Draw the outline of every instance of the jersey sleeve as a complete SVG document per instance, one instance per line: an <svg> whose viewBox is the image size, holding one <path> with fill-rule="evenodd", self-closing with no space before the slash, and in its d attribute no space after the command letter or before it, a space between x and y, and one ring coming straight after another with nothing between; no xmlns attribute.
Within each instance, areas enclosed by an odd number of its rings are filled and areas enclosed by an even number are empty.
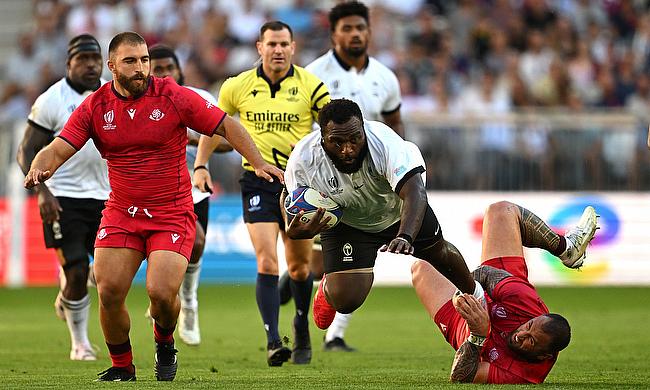
<svg viewBox="0 0 650 390"><path fill-rule="evenodd" d="M50 97L51 96L48 90L37 98L31 108L30 114L28 116L28 123L38 129L50 132L55 133L57 129L57 119L55 110L58 108L56 104L52 104Z"/></svg>
<svg viewBox="0 0 650 390"><path fill-rule="evenodd" d="M238 112L237 106L235 103L234 95L235 87L235 78L228 78L222 85L219 92L219 96L217 106L222 110L231 116Z"/></svg>
<svg viewBox="0 0 650 390"><path fill-rule="evenodd" d="M371 122L376 126L384 127L389 131L383 131L381 135L385 159L384 175L395 192L399 191L406 180L415 174L419 174L425 171L422 161L424 160L419 149L415 144L406 142L387 126L379 122Z"/></svg>
<svg viewBox="0 0 650 390"><path fill-rule="evenodd" d="M213 103L207 100L195 92L185 87L175 85L172 87L174 90L173 99L182 122L185 126L205 135L212 136L216 130L225 118L226 114Z"/></svg>
<svg viewBox="0 0 650 390"><path fill-rule="evenodd" d="M319 78L315 76L310 73L312 79L312 83L314 86L312 94L311 92L310 104L312 117L314 122L318 122L318 114L321 108L325 105L331 100L328 89L324 83Z"/></svg>
<svg viewBox="0 0 650 390"><path fill-rule="evenodd" d="M515 313L520 316L522 321L526 321L531 318L548 313L548 309L535 289L527 282L515 277L507 277L498 283L495 287L492 293L492 299L506 307L509 312Z"/></svg>
<svg viewBox="0 0 650 390"><path fill-rule="evenodd" d="M91 134L92 118L91 119L92 111L90 105L90 99L85 99L79 107L75 109L61 131L59 137L67 142L77 150L80 150L90 138Z"/></svg>
<svg viewBox="0 0 650 390"><path fill-rule="evenodd" d="M392 71L388 71L386 83L388 94L381 109L381 115L388 115L400 109L401 103L401 94L398 79Z"/></svg>
<svg viewBox="0 0 650 390"><path fill-rule="evenodd" d="M185 87L195 92L208 102L209 102L214 105L217 106L217 101L215 97L209 92L205 90L196 88L193 88ZM188 128L188 130L194 133L199 133L194 130L190 128Z"/></svg>
<svg viewBox="0 0 650 390"><path fill-rule="evenodd" d="M285 184L286 190L290 193L296 189L301 186L305 186L309 185L307 180L307 176L303 165L300 161L300 150L294 150L291 154L287 162L286 168L284 174Z"/></svg>

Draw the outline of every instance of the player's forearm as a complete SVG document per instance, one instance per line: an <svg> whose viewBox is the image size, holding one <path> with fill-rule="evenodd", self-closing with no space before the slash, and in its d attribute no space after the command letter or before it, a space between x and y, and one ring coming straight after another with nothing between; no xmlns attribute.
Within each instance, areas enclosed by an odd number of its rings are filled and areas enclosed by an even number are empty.
<svg viewBox="0 0 650 390"><path fill-rule="evenodd" d="M210 156L220 141L219 140L221 137L217 135L210 137L202 135L199 140L197 147L197 152L194 164L194 167L205 166L208 162Z"/></svg>
<svg viewBox="0 0 650 390"><path fill-rule="evenodd" d="M399 232L399 234L407 234L414 240L419 232L423 220L427 205L427 196L423 186L418 186L416 182L419 178L419 174L410 178L404 185L400 193L403 203L401 213L401 222Z"/></svg>
<svg viewBox="0 0 650 390"><path fill-rule="evenodd" d="M37 169L43 171L50 171L52 175L66 160L56 152L54 145L50 144L44 148L39 151L33 159L30 165L30 169Z"/></svg>
<svg viewBox="0 0 650 390"><path fill-rule="evenodd" d="M224 120L224 137L233 148L239 153L254 167L259 167L266 163L265 162L254 142L244 127L240 123L229 117Z"/></svg>
<svg viewBox="0 0 650 390"><path fill-rule="evenodd" d="M469 341L465 341L456 352L452 366L450 377L450 382L461 383L469 383L473 382L479 367L481 347L471 343Z"/></svg>
<svg viewBox="0 0 650 390"><path fill-rule="evenodd" d="M496 285L502 280L507 277L512 276L510 273L504 270L485 265L481 265L471 273L476 281L478 281L483 287L490 297L492 297L492 293Z"/></svg>

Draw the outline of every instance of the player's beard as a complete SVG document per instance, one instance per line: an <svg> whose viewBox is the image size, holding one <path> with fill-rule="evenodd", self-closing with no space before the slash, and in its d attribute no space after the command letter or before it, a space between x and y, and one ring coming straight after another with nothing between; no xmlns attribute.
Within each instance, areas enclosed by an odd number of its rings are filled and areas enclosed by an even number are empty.
<svg viewBox="0 0 650 390"><path fill-rule="evenodd" d="M367 44L364 45L355 47L347 46L349 47L343 49L348 56L357 58L365 56L367 52Z"/></svg>
<svg viewBox="0 0 650 390"><path fill-rule="evenodd" d="M146 90L148 86L148 81L147 83L148 76L146 76L142 73L137 73L133 77L128 77L123 74L117 73L117 82L133 96L141 95ZM135 83L137 80L145 80L140 84Z"/></svg>
<svg viewBox="0 0 650 390"><path fill-rule="evenodd" d="M344 163L343 160L338 158L332 154L331 154L324 148L323 148L326 153L334 165L336 169L342 173L347 174L351 174L357 172L362 166L363 162L365 158L368 153L368 147L367 143L366 143L355 160L354 163L350 164Z"/></svg>

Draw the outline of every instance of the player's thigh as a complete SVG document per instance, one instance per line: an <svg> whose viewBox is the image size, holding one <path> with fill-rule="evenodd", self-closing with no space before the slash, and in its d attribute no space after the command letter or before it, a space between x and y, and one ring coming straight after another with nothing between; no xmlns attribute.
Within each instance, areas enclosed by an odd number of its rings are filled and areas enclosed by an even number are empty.
<svg viewBox="0 0 650 390"><path fill-rule="evenodd" d="M95 249L94 262L94 272L99 296L102 301L109 300L123 301L125 299L134 277L144 257L143 252L129 248L107 247L100 247Z"/></svg>
<svg viewBox="0 0 650 390"><path fill-rule="evenodd" d="M484 216L482 232L482 247L481 262L498 257L523 257L523 249L519 221L519 211L517 206L509 202L504 201L491 204L487 209Z"/></svg>
<svg viewBox="0 0 650 390"><path fill-rule="evenodd" d="M280 228L278 224L273 222L260 222L256 223L245 223L258 260L263 259L274 259L277 264L277 241Z"/></svg>
<svg viewBox="0 0 650 390"><path fill-rule="evenodd" d="M432 319L444 304L451 299L456 288L452 283L441 274L429 263L423 260L417 260L411 265L412 281L418 297Z"/></svg>
<svg viewBox="0 0 650 390"><path fill-rule="evenodd" d="M288 237L284 231L281 232L284 245L287 264L289 268L303 266L307 266L311 259L313 243L313 239L305 239L295 240Z"/></svg>
<svg viewBox="0 0 650 390"><path fill-rule="evenodd" d="M186 271L188 262L186 257L177 252L166 250L154 250L148 256L146 278L146 286L149 296L153 298L164 299L170 299L177 294Z"/></svg>
<svg viewBox="0 0 650 390"><path fill-rule="evenodd" d="M373 269L377 255L377 251L385 242L384 238L378 233L368 233L341 223L335 227L321 233L321 239L323 258L323 266L325 274L342 271L348 271L358 269Z"/></svg>

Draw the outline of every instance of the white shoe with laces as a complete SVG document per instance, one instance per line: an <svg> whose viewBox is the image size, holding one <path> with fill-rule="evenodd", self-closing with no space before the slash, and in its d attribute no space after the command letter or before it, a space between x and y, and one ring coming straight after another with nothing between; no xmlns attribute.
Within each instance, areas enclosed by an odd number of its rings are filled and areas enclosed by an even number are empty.
<svg viewBox="0 0 650 390"><path fill-rule="evenodd" d="M195 345L199 345L201 341L198 319L198 310L195 308L181 308L178 321L179 325L178 333L181 339L185 344L193 346Z"/></svg>
<svg viewBox="0 0 650 390"><path fill-rule="evenodd" d="M568 231L565 235L567 246L565 250L559 257L564 265L569 268L576 269L581 267L586 257L586 250L588 245L594 237L595 233L598 228L597 223L599 217L592 206L587 206L584 210L582 215L577 225Z"/></svg>
<svg viewBox="0 0 650 390"><path fill-rule="evenodd" d="M70 353L70 360L85 361L93 361L97 360L97 355L95 350L92 346L88 345L81 345L73 348Z"/></svg>

